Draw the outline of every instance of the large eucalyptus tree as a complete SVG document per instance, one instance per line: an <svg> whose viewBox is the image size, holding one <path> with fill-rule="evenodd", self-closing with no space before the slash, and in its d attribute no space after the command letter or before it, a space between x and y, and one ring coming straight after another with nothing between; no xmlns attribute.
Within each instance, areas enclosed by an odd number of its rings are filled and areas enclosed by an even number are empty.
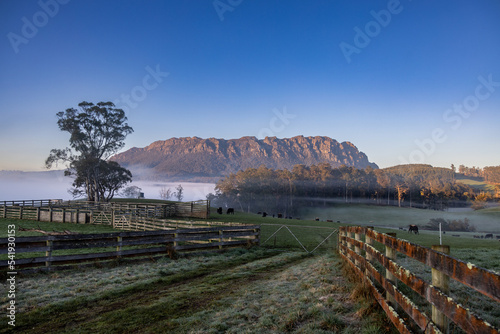
<svg viewBox="0 0 500 334"><path fill-rule="evenodd" d="M52 149L45 163L48 169L62 161L66 167L65 175L74 177L73 187L69 192L75 197L86 195L88 201L106 201L111 199L119 189L132 180L132 175L130 171L122 167L117 162L107 160L119 150L124 147L124 141L127 135L134 131L126 122L127 118L123 110L115 108L113 102L100 102L96 105L88 102L81 102L78 109L70 108L57 113L59 130L70 133L69 146L63 149Z"/></svg>

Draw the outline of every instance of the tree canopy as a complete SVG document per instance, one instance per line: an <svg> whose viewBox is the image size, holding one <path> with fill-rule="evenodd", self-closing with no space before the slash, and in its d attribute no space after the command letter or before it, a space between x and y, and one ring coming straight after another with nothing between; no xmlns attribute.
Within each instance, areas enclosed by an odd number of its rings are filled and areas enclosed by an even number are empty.
<svg viewBox="0 0 500 334"><path fill-rule="evenodd" d="M57 124L60 130L70 133L69 146L63 149L52 149L49 156L46 160L46 167L50 168L60 162L66 165L65 175L74 177L73 188L69 192L76 197L86 195L88 201L106 201L111 199L119 189L132 180L132 173L117 163L108 159L125 145L124 141L127 135L133 132L132 128L126 123L127 119L123 110L115 108L113 102L100 102L95 105L85 101L78 105L79 109L70 108L56 114L58 118Z"/></svg>
<svg viewBox="0 0 500 334"><path fill-rule="evenodd" d="M334 168L328 163L309 166L297 165L290 170L275 170L262 166L258 168L250 168L228 176L217 183L216 194L210 197L213 204L238 207L242 210L253 211L280 212L286 215L293 215L298 207L309 207L325 205L329 202L368 203L439 209L444 209L449 206L464 205L466 200L475 198L474 191L467 185L457 182L451 169L433 167L429 165L403 165L382 169L373 169L369 167L362 169L345 166Z"/></svg>

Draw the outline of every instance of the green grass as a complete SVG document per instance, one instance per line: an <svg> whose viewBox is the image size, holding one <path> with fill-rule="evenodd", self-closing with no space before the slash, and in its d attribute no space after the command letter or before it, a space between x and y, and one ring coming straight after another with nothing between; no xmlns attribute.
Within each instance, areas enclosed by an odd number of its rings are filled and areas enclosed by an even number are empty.
<svg viewBox="0 0 500 334"><path fill-rule="evenodd" d="M411 223L421 227L426 225L431 218L441 218L453 220L468 218L477 231L485 233L496 233L500 234L500 207L464 212L451 212L410 208L405 208L381 206L372 205L354 204L347 205L343 204L336 204L331 206L322 208L306 208L302 210L301 215L305 219L312 219L317 216L322 220L327 220L340 221L344 224L363 225L365 226L370 225L378 227L400 227L407 228Z"/></svg>
<svg viewBox="0 0 500 334"><path fill-rule="evenodd" d="M36 275L22 279L18 284L19 296L19 311L16 318L16 332L25 333L124 333L136 332L155 333L159 332L176 333L283 333L287 332L306 333L357 333L372 329L376 332L385 332L387 325L385 321L380 322L381 312L376 310L359 312L361 305L351 298L352 286L338 270L339 260L333 253L311 256L301 252L284 252L254 248L249 250L237 250L207 256L184 258L174 261L168 259L145 265L126 267L121 266L104 271L95 269L57 274ZM5 332L7 328L1 327L0 332Z"/></svg>
<svg viewBox="0 0 500 334"><path fill-rule="evenodd" d="M473 188L481 191L494 192L495 190L495 185L490 183L489 183L482 178L476 178L464 176L458 176L457 178L457 182L458 182L468 185Z"/></svg>
<svg viewBox="0 0 500 334"><path fill-rule="evenodd" d="M117 230L108 225L81 224L53 222L44 222L22 219L6 219L0 218L0 238L7 237L8 234L7 225L16 225L16 237L41 236L42 234L38 232L19 231L20 227L27 229L39 229L50 232L52 231L63 232L67 230L78 233L86 234L101 233L116 232L122 230Z"/></svg>
<svg viewBox="0 0 500 334"><path fill-rule="evenodd" d="M391 328L372 302L359 302L350 294L355 288L339 270L339 260L334 252L321 251L312 256L297 248L298 244L288 231L282 230L276 236L277 249L273 247L275 241L272 237L266 245L248 250L237 249L218 254L208 254L204 256L184 256L174 261L167 258L154 262L131 265L108 266L104 269L96 268L23 276L19 276L17 299L19 303L18 324L16 331L30 333L52 332L56 333L91 332L119 333L124 332L221 333L282 333L286 332L307 333L372 333L385 332ZM324 221L329 219L345 221L335 217L346 216L351 224L375 225L379 232L396 232L398 237L426 246L440 243L436 232L423 231L418 235L400 231L399 226L407 226L409 217L426 220L418 216L430 213L435 217L443 212L415 209L354 205L346 206L342 205L310 212L311 217L320 217L323 221L280 219L239 212L234 215L218 215L213 211L211 221L235 222L251 224L262 224L261 242L263 242L283 224L287 224L309 251L341 224ZM500 271L500 251L498 240L472 239L472 234L460 233L460 237L452 237L450 233L443 237L443 243L451 246L451 255L485 268ZM85 233L114 232L109 226L36 222L0 219L1 235L6 236L7 224L16 224L28 228L42 226L48 230L67 230ZM474 309L478 308L496 325L495 303L483 302L481 297L459 288L456 296L463 304ZM479 213L499 223L500 208L490 208ZM323 250L333 250L335 237L325 244ZM0 296L0 304L3 313L7 301L6 296ZM380 226L376 224L379 219L387 223ZM0 326L0 332L6 331L5 326Z"/></svg>

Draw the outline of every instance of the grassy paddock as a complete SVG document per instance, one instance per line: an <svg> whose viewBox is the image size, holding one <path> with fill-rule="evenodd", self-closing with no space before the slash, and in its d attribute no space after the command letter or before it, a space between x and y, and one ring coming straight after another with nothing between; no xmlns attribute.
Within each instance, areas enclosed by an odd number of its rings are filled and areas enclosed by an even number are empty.
<svg viewBox="0 0 500 334"><path fill-rule="evenodd" d="M304 208L300 215L307 219L311 219L318 217L322 220L327 220L340 221L344 224L363 225L373 225L379 227L402 227L407 228L411 223L421 227L426 225L431 218L441 218L453 220L468 218L477 231L484 233L496 233L500 234L500 207L464 212L453 212L419 209L357 204L345 205L347 204L334 204L336 205L320 208Z"/></svg>
<svg viewBox="0 0 500 334"><path fill-rule="evenodd" d="M247 250L241 249L206 256L181 258L175 261L167 259L153 263L102 270L94 269L31 276L18 281L19 301L19 311L16 318L16 333L80 333L95 332L118 333L132 332L211 333L282 333L286 332L307 333L391 333L392 329L378 309L373 307L374 301L358 302L351 293L353 287L338 269L338 258L332 253L313 256L300 252L287 252L258 248ZM4 332L7 328L1 327L0 332Z"/></svg>
<svg viewBox="0 0 500 334"><path fill-rule="evenodd" d="M392 330L371 301L359 303L350 292L356 290L338 269L339 261L334 252L321 252L312 256L300 250L277 248L257 247L249 250L237 249L218 254L210 254L203 256L183 256L175 262L167 258L154 262L108 267L104 270L96 267L75 271L19 276L17 298L19 302L18 324L16 331L29 333L58 332L64 333L83 332L107 332L112 333L142 331L147 332L169 331L179 333L280 333L287 332L310 333L377 333ZM340 223L326 223L325 219L344 220L320 216L323 221L280 219L236 212L235 216L212 214L211 221L235 222L254 224L263 224L261 238L262 242L283 224L290 225L292 230L310 251ZM451 245L451 255L485 268L500 271L500 243L496 240L475 239L464 234L459 237L444 236L443 243ZM0 219L0 236L7 236L7 225L14 224L27 228L41 227L46 230L67 230L84 233L99 233L116 231L109 226L25 221ZM423 231L417 236L397 229L403 225L393 224L376 230L384 232L397 232L398 237L426 246L439 243L436 232ZM486 303L464 290L456 295L463 304L472 306L483 305L482 311L494 322L498 317L493 305ZM276 237L290 247L299 247L288 233ZM351 217L359 217L363 209L366 218L370 212L359 206L350 206ZM404 209L381 207L388 210L383 214L388 217L397 210L410 210ZM491 209L484 212L497 219L500 211ZM7 301L6 296L0 296L0 305L4 313ZM395 223L400 221L394 217L385 221ZM330 229L313 229L306 226L325 227ZM16 236L27 236L26 232L19 232ZM330 244L324 249L332 249L335 244ZM351 218L351 224L361 224Z"/></svg>

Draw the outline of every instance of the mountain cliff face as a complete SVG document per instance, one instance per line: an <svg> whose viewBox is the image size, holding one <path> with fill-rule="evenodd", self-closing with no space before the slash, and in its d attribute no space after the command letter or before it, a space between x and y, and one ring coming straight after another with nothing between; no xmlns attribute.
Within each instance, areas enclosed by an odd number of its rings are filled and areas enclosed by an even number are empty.
<svg viewBox="0 0 500 334"><path fill-rule="evenodd" d="M228 140L212 138L204 139L196 137L188 138L173 138L163 141L157 141L144 148L132 148L125 152L115 155L112 159L133 172L134 178L151 179L195 179L202 180L217 179L239 170L252 167L256 168L263 164L269 168L280 169L290 169L297 164L311 165L325 162L330 164L334 167L344 165L364 168L368 166L378 168L376 164L369 162L367 156L361 152L351 142L344 142L340 143L328 137L311 137L298 136L291 138L279 139L275 137L266 137L263 141L251 136Z"/></svg>

